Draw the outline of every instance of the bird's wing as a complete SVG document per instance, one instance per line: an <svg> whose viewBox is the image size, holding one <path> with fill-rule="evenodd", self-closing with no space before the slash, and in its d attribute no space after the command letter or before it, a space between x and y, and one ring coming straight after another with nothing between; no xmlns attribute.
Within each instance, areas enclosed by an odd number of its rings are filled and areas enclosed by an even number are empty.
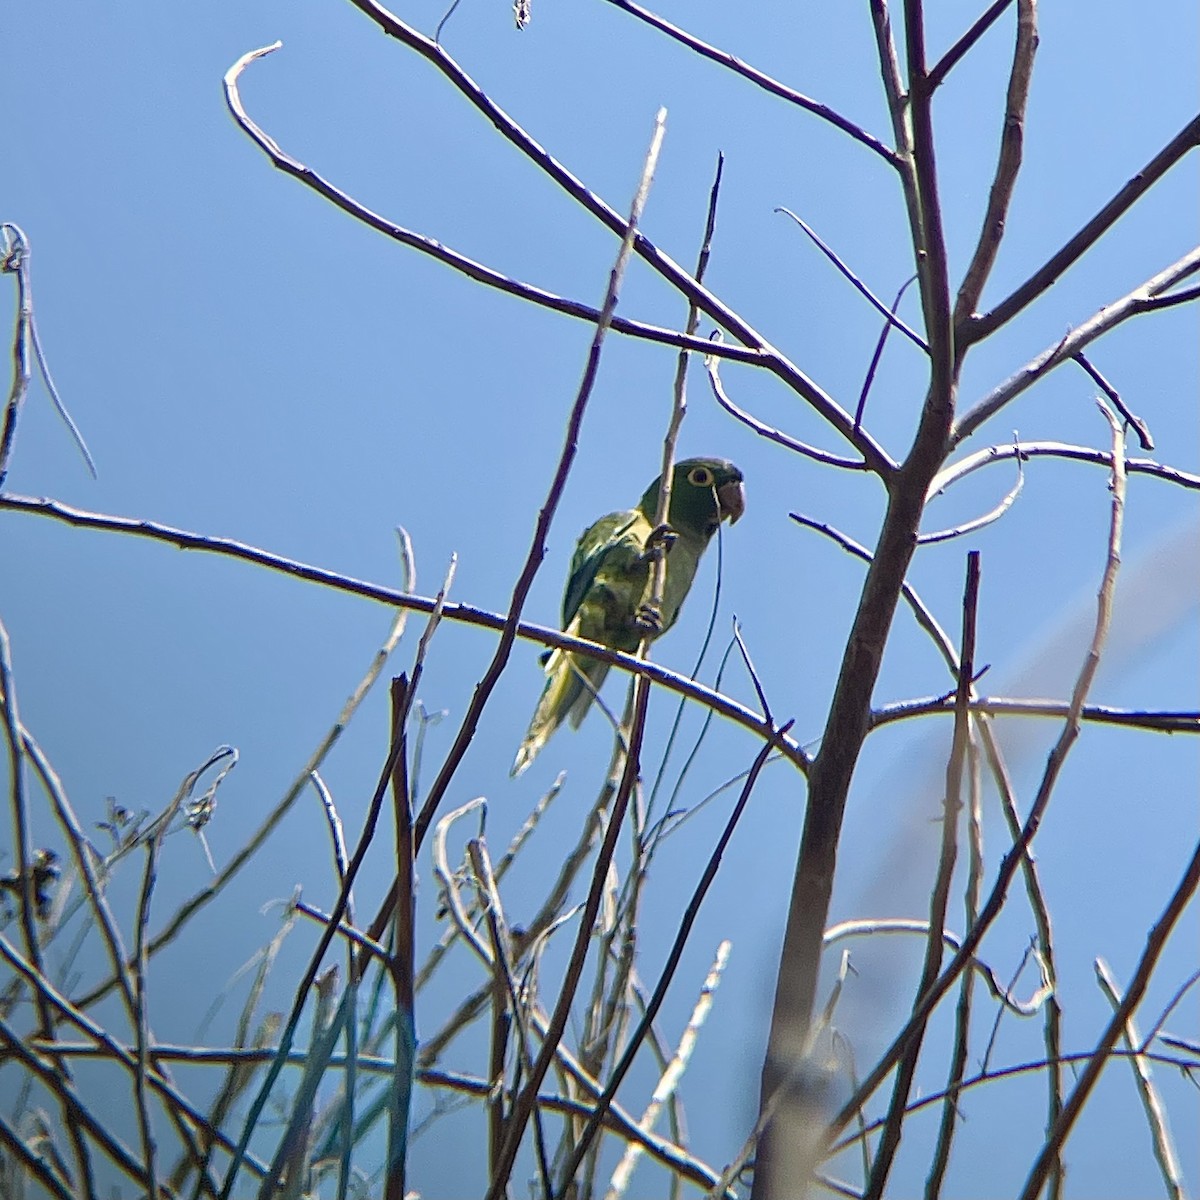
<svg viewBox="0 0 1200 1200"><path fill-rule="evenodd" d="M609 569L627 567L643 553L650 526L638 509L608 514L586 529L577 542L563 599L562 628L569 629L603 565Z"/></svg>

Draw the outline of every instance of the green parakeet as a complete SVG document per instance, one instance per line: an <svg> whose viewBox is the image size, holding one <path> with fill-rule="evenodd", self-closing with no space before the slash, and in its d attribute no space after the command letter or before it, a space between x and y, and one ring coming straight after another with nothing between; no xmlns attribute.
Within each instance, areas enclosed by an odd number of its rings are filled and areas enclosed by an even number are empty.
<svg viewBox="0 0 1200 1200"><path fill-rule="evenodd" d="M563 600L563 631L626 652L635 652L643 636L657 637L671 627L692 584L700 558L722 520L737 521L744 509L743 473L731 462L713 458L690 458L674 465L667 530L658 533L666 548L666 574L660 624L640 608L646 591L652 555L647 550L652 538L660 488L660 478L649 485L636 508L606 515L587 529L577 543ZM512 769L514 778L525 770L565 718L577 729L608 672L608 663L555 649L545 658L546 685Z"/></svg>

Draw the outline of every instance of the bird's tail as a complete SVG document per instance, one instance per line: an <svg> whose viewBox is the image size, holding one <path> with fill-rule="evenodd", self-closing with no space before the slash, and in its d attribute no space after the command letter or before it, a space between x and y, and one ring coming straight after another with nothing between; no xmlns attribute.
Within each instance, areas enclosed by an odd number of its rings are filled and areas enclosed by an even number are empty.
<svg viewBox="0 0 1200 1200"><path fill-rule="evenodd" d="M548 657L545 668L548 678L528 730L515 758L511 772L512 777L517 777L526 769L562 722L568 718L573 728L578 728L608 671L608 663L556 649Z"/></svg>

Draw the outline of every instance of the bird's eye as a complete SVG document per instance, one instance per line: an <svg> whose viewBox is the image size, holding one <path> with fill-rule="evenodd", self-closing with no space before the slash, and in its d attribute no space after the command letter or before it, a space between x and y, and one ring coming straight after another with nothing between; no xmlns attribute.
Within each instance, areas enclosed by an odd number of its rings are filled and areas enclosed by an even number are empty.
<svg viewBox="0 0 1200 1200"><path fill-rule="evenodd" d="M714 481L714 477L711 471L707 468L703 466L696 466L689 471L687 477L688 481L695 486L704 488L711 487Z"/></svg>

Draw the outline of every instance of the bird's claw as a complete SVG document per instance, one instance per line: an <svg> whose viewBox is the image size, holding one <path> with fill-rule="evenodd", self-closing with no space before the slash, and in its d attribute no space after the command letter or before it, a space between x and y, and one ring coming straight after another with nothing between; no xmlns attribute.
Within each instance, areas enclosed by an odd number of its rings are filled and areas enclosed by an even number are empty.
<svg viewBox="0 0 1200 1200"><path fill-rule="evenodd" d="M656 636L663 632L663 618L659 606L644 601L638 608L634 620L636 626L643 631Z"/></svg>
<svg viewBox="0 0 1200 1200"><path fill-rule="evenodd" d="M680 534L664 523L656 527L648 536L644 550L641 556L643 560L649 561L656 556L660 549L664 553L668 553Z"/></svg>

